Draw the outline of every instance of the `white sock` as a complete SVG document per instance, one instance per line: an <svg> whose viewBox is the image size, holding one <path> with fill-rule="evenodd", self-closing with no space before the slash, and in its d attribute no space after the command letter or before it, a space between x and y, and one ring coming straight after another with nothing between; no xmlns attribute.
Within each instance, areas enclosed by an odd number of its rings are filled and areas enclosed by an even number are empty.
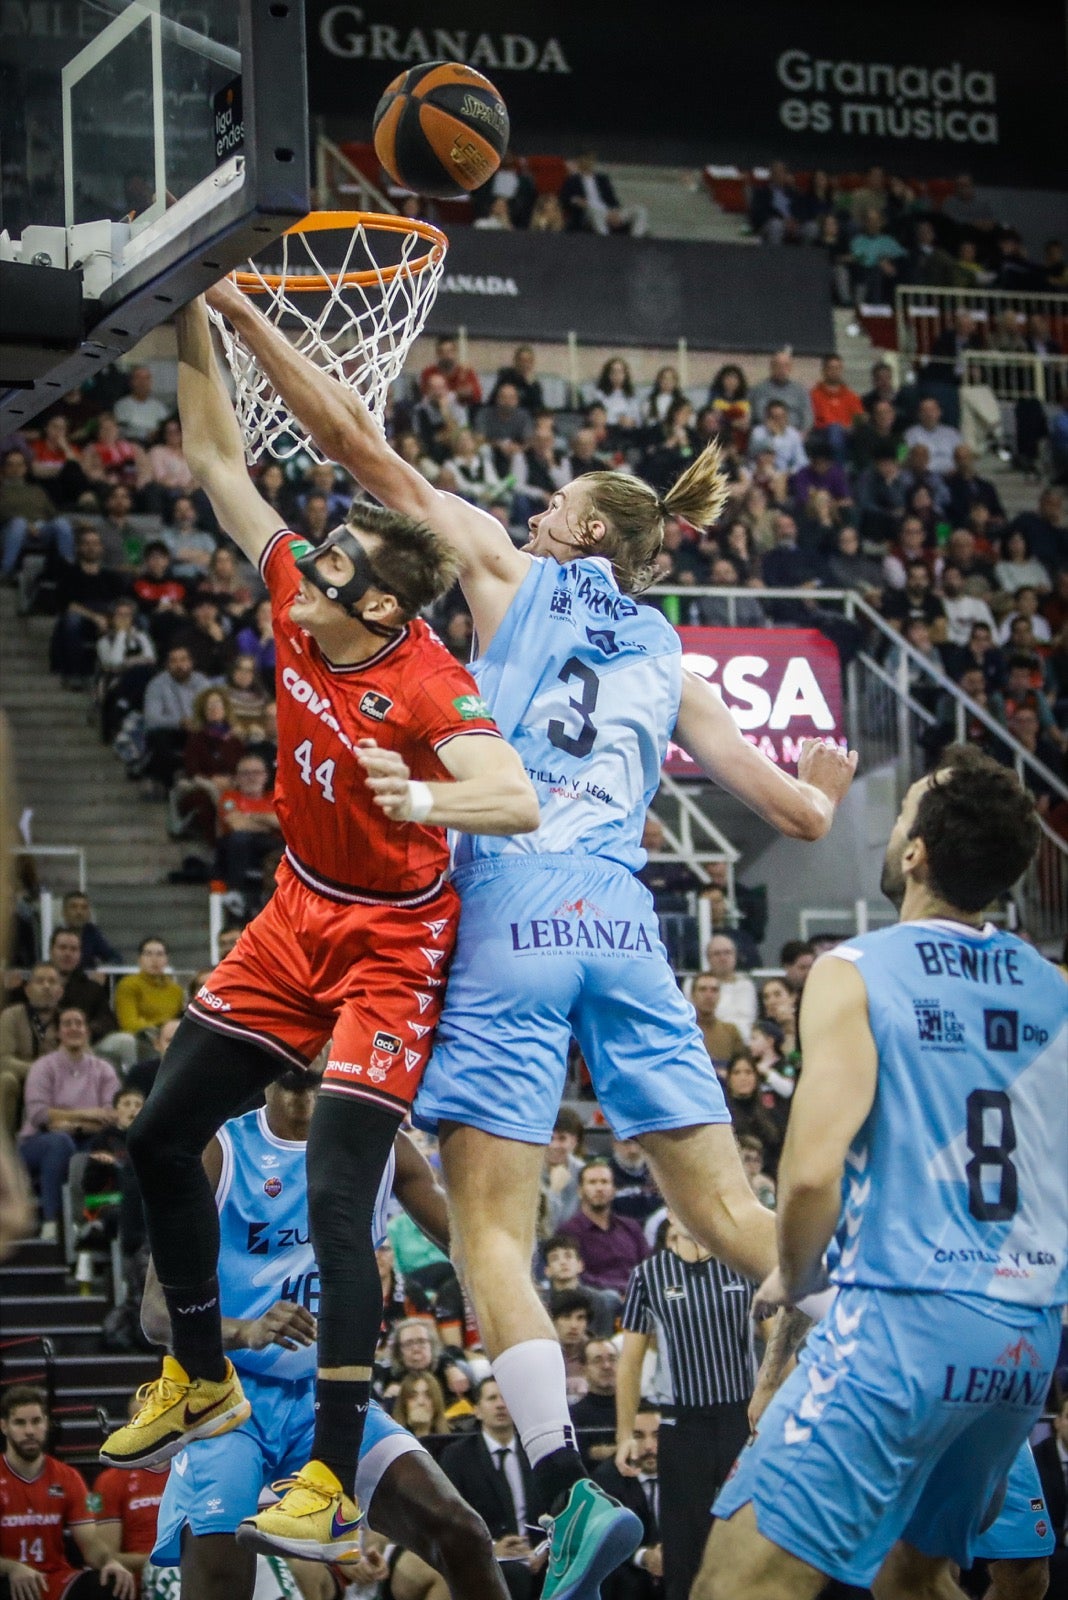
<svg viewBox="0 0 1068 1600"><path fill-rule="evenodd" d="M531 1339L511 1347L493 1360L493 1372L532 1466L553 1452L565 1448L576 1449L576 1440L566 1397L566 1376L562 1348L556 1340Z"/></svg>

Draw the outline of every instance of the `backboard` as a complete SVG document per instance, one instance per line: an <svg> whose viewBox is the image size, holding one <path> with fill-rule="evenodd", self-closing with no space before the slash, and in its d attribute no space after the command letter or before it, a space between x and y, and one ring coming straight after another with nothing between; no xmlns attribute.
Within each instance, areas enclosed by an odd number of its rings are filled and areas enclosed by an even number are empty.
<svg viewBox="0 0 1068 1600"><path fill-rule="evenodd" d="M66 0L63 4L7 6L0 41L0 435L26 424L53 400L114 360L200 290L270 242L310 209L310 172L303 0Z"/></svg>

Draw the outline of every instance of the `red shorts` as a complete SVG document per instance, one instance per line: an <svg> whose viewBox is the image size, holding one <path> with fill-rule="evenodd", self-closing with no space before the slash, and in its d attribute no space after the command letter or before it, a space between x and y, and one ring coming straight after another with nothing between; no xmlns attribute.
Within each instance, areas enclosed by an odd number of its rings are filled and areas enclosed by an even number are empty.
<svg viewBox="0 0 1068 1600"><path fill-rule="evenodd" d="M306 888L283 860L276 874L277 890L189 1005L189 1013L198 1023L272 1051L283 1064L306 1067L330 1040L332 1046L322 1086L405 1114L413 1101L426 1065L443 1001L459 912L458 895L447 881L414 901L342 905Z"/></svg>

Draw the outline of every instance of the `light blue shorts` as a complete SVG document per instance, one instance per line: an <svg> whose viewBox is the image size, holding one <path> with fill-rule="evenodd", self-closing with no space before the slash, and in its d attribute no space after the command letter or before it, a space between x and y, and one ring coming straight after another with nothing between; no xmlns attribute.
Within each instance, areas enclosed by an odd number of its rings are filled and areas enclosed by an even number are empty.
<svg viewBox="0 0 1068 1600"><path fill-rule="evenodd" d="M262 1491L274 1481L292 1475L311 1459L314 1434L314 1378L299 1383L271 1381L243 1371L241 1385L252 1406L252 1416L238 1428L217 1438L197 1441L174 1457L159 1511L156 1544L150 1559L157 1566L180 1565L182 1531L187 1525L195 1536L234 1533L241 1521L256 1514ZM401 1455L424 1447L373 1400L369 1406L356 1479L356 1499L367 1514L378 1484L387 1468Z"/></svg>
<svg viewBox="0 0 1068 1600"><path fill-rule="evenodd" d="M974 1559L983 1561L1036 1559L1053 1553L1055 1540L1038 1473L1029 1444L1025 1444L1014 1460L1008 1474L1003 1505L993 1524L980 1535L974 1547Z"/></svg>
<svg viewBox="0 0 1068 1600"><path fill-rule="evenodd" d="M902 1538L926 1555L950 1557L964 1567L971 1566L990 1507L999 1501L1009 1469L1043 1407L1059 1343L1060 1312L998 1307L996 1315L1019 1311L1011 1324L992 1317L989 1300L842 1287L827 1317L811 1332L795 1369L768 1407L755 1440L744 1450L713 1508L716 1517L727 1518L750 1501L763 1536L834 1579L868 1588L894 1543Z"/></svg>
<svg viewBox="0 0 1068 1600"><path fill-rule="evenodd" d="M656 1130L730 1121L720 1084L696 1024L693 1009L680 992L662 946L650 892L625 868L596 858L530 854L465 865L453 875L461 900L459 934L434 1050L416 1102L415 1121L432 1131L440 1121L455 1121L503 1137L539 1144L548 1143L564 1086L568 1046L573 1034L583 1051L603 1114L620 1139Z"/></svg>

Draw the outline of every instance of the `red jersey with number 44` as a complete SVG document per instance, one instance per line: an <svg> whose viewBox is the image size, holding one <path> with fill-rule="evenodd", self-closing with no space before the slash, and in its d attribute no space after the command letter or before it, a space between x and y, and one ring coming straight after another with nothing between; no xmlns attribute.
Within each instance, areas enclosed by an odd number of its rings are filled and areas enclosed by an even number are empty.
<svg viewBox="0 0 1068 1600"><path fill-rule="evenodd" d="M77 1572L65 1554L64 1535L66 1528L95 1522L88 1505L86 1484L76 1469L46 1454L39 1475L30 1481L10 1466L6 1456L0 1456L0 1556L21 1563L46 1576L47 1584L41 1600L59 1600Z"/></svg>
<svg viewBox="0 0 1068 1600"><path fill-rule="evenodd" d="M438 753L454 738L474 734L500 735L469 673L457 663L422 619L414 619L366 660L354 665L332 665L309 635L289 620L289 609L301 581L290 546L294 535L284 528L268 543L260 565L271 596L276 647L278 761L274 800L292 868L307 886L332 898L405 896L430 887L449 862L444 829L391 821L376 803L354 751L359 740L370 739L402 756L413 779L432 782L450 779Z"/></svg>

